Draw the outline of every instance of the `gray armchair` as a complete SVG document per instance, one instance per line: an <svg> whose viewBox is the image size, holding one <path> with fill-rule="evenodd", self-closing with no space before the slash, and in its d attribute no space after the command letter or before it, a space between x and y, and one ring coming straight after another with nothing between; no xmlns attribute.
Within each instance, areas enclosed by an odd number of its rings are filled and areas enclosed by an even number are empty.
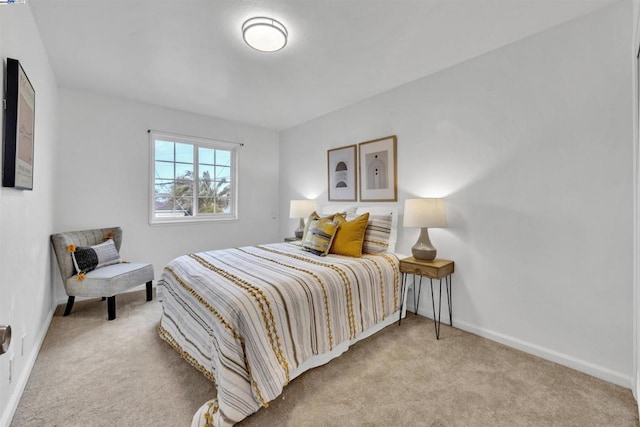
<svg viewBox="0 0 640 427"><path fill-rule="evenodd" d="M64 317L70 314L76 296L85 297L101 297L107 299L108 311L108 320L113 320L116 316L115 296L119 293L139 285L146 283L146 295L147 301L152 301L152 282L154 278L153 265L146 263L118 263L97 268L78 277L71 254L68 250L71 244L75 247L84 247L97 245L103 243L107 238L112 238L119 253L122 241L122 231L120 227L105 228L52 234L51 239L64 286L69 299L64 313Z"/></svg>

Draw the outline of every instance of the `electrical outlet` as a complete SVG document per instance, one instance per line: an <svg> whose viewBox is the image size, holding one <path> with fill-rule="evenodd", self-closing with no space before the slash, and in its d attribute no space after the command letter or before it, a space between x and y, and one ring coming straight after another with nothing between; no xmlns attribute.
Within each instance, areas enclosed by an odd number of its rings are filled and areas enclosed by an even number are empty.
<svg viewBox="0 0 640 427"><path fill-rule="evenodd" d="M13 361L14 357L13 354L12 354L9 360L9 370L8 381L10 385L12 381L12 373Z"/></svg>

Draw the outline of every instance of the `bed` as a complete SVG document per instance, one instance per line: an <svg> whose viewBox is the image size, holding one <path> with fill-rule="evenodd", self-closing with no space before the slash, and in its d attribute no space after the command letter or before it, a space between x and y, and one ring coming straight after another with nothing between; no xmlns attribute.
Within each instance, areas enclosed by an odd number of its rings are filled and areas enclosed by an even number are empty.
<svg viewBox="0 0 640 427"><path fill-rule="evenodd" d="M391 215L386 251L363 255L359 258L337 255L318 256L303 250L301 243L277 243L189 254L176 258L166 266L158 283L158 299L162 302L163 314L158 329L160 336L187 361L216 384L217 397L204 404L193 418L193 426L230 426L244 419L279 396L286 385L304 371L323 364L347 350L350 345L378 331L398 319L398 310L401 306L401 289L398 254L393 253L398 214L393 209L383 209L386 215ZM367 209L381 215L381 208ZM360 215L366 208L359 208L354 215Z"/></svg>

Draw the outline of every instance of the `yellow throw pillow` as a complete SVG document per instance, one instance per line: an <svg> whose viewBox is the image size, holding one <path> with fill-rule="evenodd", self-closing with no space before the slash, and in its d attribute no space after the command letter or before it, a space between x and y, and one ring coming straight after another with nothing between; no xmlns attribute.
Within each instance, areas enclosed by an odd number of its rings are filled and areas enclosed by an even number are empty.
<svg viewBox="0 0 640 427"><path fill-rule="evenodd" d="M329 253L353 257L361 257L365 232L368 224L369 213L366 213L348 222L342 215L336 213L335 220L339 225L334 237Z"/></svg>

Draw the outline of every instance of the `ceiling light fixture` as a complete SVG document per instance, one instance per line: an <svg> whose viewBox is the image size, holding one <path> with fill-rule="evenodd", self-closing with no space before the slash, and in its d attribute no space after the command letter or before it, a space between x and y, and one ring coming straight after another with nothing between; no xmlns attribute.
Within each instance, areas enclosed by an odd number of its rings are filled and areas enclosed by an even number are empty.
<svg viewBox="0 0 640 427"><path fill-rule="evenodd" d="M252 48L261 51L268 52L272 52L280 50L287 44L288 36L288 32L284 25L273 18L263 17L255 17L247 20L242 26L242 32L244 41Z"/></svg>

